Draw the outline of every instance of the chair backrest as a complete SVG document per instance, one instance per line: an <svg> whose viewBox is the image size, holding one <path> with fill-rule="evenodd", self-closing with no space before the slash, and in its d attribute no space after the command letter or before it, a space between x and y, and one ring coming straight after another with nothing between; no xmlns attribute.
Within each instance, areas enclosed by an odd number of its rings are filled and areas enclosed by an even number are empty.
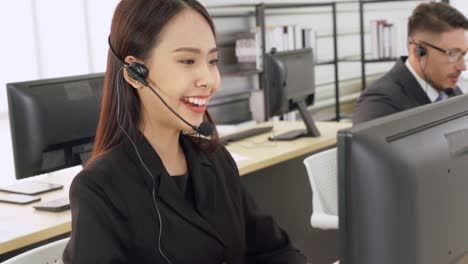
<svg viewBox="0 0 468 264"><path fill-rule="evenodd" d="M308 175L312 190L313 208L313 212L311 218L311 225L314 227L324 229L338 229L338 207L337 174L337 148L333 148L316 153L306 158L304 162Z"/></svg>
<svg viewBox="0 0 468 264"><path fill-rule="evenodd" d="M16 256L3 262L2 264L63 264L62 259L62 255L66 245L70 238L66 238L38 247L33 249Z"/></svg>

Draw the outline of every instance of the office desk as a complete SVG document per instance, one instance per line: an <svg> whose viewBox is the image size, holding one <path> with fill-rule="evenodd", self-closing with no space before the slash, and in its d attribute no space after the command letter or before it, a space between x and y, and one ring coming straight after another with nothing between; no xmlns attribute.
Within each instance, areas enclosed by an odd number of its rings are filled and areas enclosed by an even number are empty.
<svg viewBox="0 0 468 264"><path fill-rule="evenodd" d="M290 130L304 128L303 122L275 122L273 132L266 133L261 135L249 138L245 140L227 145L229 152L238 154L248 158L248 160L238 161L237 162L241 176L279 163L291 159L326 148L336 144L336 139L337 131L351 126L351 124L346 122L339 123L333 122L316 122L322 136L317 138L307 137L301 138L291 141L268 141L267 139L272 133L277 134Z"/></svg>
<svg viewBox="0 0 468 264"><path fill-rule="evenodd" d="M55 175L37 180L39 181L59 183L64 185L64 189L45 193L40 195L41 201L26 205L17 205L4 203L0 203L0 255L56 236L70 232L71 228L71 222L70 209L59 213L40 211L36 210L31 206L39 203L68 195L68 191L71 181L76 174L71 175Z"/></svg>
<svg viewBox="0 0 468 264"><path fill-rule="evenodd" d="M229 144L227 147L230 152L239 154L249 159L237 162L240 171L240 175L252 175L252 172L268 167L299 156L326 148L336 144L336 137L337 131L350 126L350 123L318 122L317 125L322 135L320 138L303 138L287 142L268 142L266 138L272 134L268 133L250 138L246 140ZM40 202L27 205L17 205L0 203L0 255L31 245L50 238L65 234L71 231L71 219L69 210L59 213L47 212L35 210L32 206ZM71 175L53 175L40 181L46 181L60 183L64 185L64 189L47 193L40 195L43 202L58 197L62 197L68 193L69 185L75 174ZM274 128L274 133L278 133L289 130L294 128L303 127L303 123L290 123L276 122Z"/></svg>

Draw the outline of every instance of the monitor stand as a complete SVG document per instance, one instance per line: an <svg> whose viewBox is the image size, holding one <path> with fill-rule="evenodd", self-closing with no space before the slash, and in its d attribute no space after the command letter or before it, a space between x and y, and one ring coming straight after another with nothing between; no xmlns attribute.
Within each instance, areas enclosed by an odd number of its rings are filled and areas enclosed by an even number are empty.
<svg viewBox="0 0 468 264"><path fill-rule="evenodd" d="M302 119L306 126L306 130L302 129L289 131L269 138L270 141L276 141L293 140L300 137L319 137L320 133L314 122L310 113L308 112L305 100L300 100L302 101L296 102L296 106L300 113Z"/></svg>

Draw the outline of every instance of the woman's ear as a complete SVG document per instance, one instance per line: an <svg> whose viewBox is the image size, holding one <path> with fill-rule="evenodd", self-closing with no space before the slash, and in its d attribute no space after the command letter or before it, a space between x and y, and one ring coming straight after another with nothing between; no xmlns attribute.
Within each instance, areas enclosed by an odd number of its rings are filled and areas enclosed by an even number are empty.
<svg viewBox="0 0 468 264"><path fill-rule="evenodd" d="M143 83L133 78L128 72L128 70L126 66L123 70L123 74L124 78L130 85L136 89L140 89L144 88L144 87ZM134 56L128 56L125 58L125 62L129 64L131 64L135 62L138 62Z"/></svg>

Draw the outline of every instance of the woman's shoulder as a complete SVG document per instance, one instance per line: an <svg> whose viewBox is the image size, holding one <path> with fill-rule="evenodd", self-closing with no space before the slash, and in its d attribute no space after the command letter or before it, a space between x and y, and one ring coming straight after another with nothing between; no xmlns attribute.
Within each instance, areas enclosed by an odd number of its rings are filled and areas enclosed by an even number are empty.
<svg viewBox="0 0 468 264"><path fill-rule="evenodd" d="M106 152L94 158L87 163L84 167L77 175L73 181L95 182L93 183L105 182L109 182L109 180L115 180L115 177L119 174L116 174L122 166L126 166L129 161L128 157L120 146L117 146Z"/></svg>
<svg viewBox="0 0 468 264"><path fill-rule="evenodd" d="M73 207L92 207L105 204L104 208L114 208L119 215L125 216L128 212L128 206L126 200L125 192L132 177L125 177L126 175L121 169L125 164L125 159L118 149L113 149L95 158L86 165L74 178L71 184L69 195L73 213Z"/></svg>

